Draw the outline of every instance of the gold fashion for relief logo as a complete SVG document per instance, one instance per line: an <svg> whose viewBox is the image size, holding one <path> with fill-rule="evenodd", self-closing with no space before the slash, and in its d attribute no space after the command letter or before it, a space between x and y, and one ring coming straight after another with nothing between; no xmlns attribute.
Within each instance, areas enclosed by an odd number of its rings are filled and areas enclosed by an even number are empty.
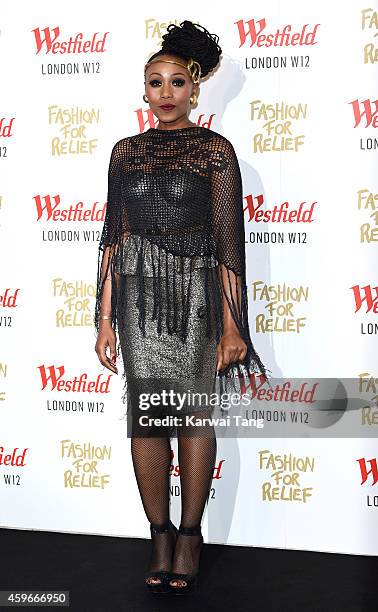
<svg viewBox="0 0 378 612"><path fill-rule="evenodd" d="M362 408L361 413L361 424L368 427L378 426L378 378L375 378L370 372L364 372L359 375L359 393L369 396L368 398L375 406L368 405Z"/></svg>
<svg viewBox="0 0 378 612"><path fill-rule="evenodd" d="M92 312L90 308L90 302L94 300L96 289L94 284L87 283L83 281L76 281L68 282L61 278L56 278L52 280L53 286L53 293L54 297L62 298L63 306L56 311L56 327L91 327L93 323L92 320Z"/></svg>
<svg viewBox="0 0 378 612"><path fill-rule="evenodd" d="M377 11L370 7L361 10L361 26L363 31L367 30L372 38L376 38L378 34L378 15ZM375 46L373 41L366 43L364 49L364 64L370 63L373 64L378 62L378 47Z"/></svg>
<svg viewBox="0 0 378 612"><path fill-rule="evenodd" d="M51 105L48 110L49 112L49 125L54 125L59 132L59 135L53 137L51 143L51 151L53 156L58 156L72 154L92 154L97 149L98 143L98 138L90 137L93 124L99 124L100 118L100 110L95 108L87 109L82 109L78 107L62 108L56 105Z"/></svg>
<svg viewBox="0 0 378 612"><path fill-rule="evenodd" d="M111 459L111 446L97 446L89 442L81 444L79 443L75 444L70 440L61 440L60 444L61 450L61 458L71 462L71 467L64 472L64 488L99 488L103 489L110 483L110 474L101 473L102 464Z"/></svg>
<svg viewBox="0 0 378 612"><path fill-rule="evenodd" d="M266 449L259 451L259 469L270 471L270 479L262 484L262 501L299 501L305 504L312 495L313 487L302 487L300 480L303 473L309 472L314 472L315 462L314 456L296 457L291 454L275 455Z"/></svg>
<svg viewBox="0 0 378 612"><path fill-rule="evenodd" d="M253 291L253 300L265 300L268 302L265 307L269 314L269 316L263 313L256 316L256 327L255 331L264 333L269 332L290 332L299 333L305 327L306 317L301 317L295 316L294 305L303 301L307 302L309 298L309 287L302 286L296 287L287 286L286 283L276 285L267 285L262 281L257 281L252 283Z"/></svg>
<svg viewBox="0 0 378 612"><path fill-rule="evenodd" d="M374 193L367 189L361 189L357 192L358 202L358 210L361 210L368 214L371 221L367 221L360 226L360 242L363 243L378 242L378 193Z"/></svg>
<svg viewBox="0 0 378 612"><path fill-rule="evenodd" d="M253 151L259 153L274 151L282 152L287 151L293 151L297 152L304 143L304 134L295 134L295 122L301 120L307 119L307 104L287 104L283 102L272 104L265 104L260 100L255 100L250 103L251 111L251 120L263 122L261 126L261 131L254 134L253 141Z"/></svg>

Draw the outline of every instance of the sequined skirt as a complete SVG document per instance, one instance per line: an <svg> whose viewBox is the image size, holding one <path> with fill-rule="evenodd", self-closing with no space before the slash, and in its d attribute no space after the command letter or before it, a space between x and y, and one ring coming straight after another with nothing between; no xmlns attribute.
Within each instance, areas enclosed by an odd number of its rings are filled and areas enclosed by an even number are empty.
<svg viewBox="0 0 378 612"><path fill-rule="evenodd" d="M126 383L125 401L127 405L127 416L130 435L141 436L177 435L179 426L183 432L186 426L186 435L205 435L205 429L196 428L195 433L192 426L188 426L187 417L191 415L211 416L214 408L211 402L216 376L216 344L215 331L208 337L206 333L206 313L205 286L206 270L202 267L194 267L190 273L190 281L191 285L187 329L187 336L184 342L177 333L169 333L164 323L159 334L156 318L152 319L154 305L154 279L150 271L151 262L147 252L145 256L143 286L145 315L145 335L138 324L139 310L137 305L139 277L135 274L123 274L123 298L118 307L118 317L121 322L118 332ZM160 293L162 301L160 304L163 323L167 309L164 290L165 280L162 276L155 281L162 284ZM184 269L182 281L187 284L189 278L189 272ZM210 295L210 308L214 307L215 299ZM177 316L180 317L182 306L179 302Z"/></svg>

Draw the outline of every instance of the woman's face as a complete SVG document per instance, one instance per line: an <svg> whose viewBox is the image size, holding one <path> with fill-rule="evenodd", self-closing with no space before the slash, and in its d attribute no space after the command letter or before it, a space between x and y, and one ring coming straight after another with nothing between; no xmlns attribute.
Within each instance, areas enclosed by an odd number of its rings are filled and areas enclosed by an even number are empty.
<svg viewBox="0 0 378 612"><path fill-rule="evenodd" d="M156 61L149 66L146 71L145 84L145 92L151 109L155 116L163 123L187 122L190 109L190 96L194 93L198 93L198 87L194 85L187 69L180 65L161 61ZM168 59L183 62L179 59L168 55L163 58ZM165 106L171 105L171 108L161 108Z"/></svg>

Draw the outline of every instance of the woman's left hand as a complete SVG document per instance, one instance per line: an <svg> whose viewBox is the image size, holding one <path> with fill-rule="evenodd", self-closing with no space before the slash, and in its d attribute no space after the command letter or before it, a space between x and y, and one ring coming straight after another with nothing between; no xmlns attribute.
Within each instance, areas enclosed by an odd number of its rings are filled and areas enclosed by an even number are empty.
<svg viewBox="0 0 378 612"><path fill-rule="evenodd" d="M231 363L245 358L247 350L247 345L241 337L238 331L227 331L222 336L217 346L217 370L222 370Z"/></svg>

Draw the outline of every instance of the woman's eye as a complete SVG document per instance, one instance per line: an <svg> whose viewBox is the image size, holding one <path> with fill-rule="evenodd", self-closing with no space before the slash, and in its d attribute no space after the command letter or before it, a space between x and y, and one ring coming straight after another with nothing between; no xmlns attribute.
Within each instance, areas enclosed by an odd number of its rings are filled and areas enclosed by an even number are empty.
<svg viewBox="0 0 378 612"><path fill-rule="evenodd" d="M149 82L149 85L153 87L161 85L161 81L157 80L159 79L154 79ZM173 83L176 84L181 87L182 86L186 83L185 82L183 79L175 79L174 78Z"/></svg>

